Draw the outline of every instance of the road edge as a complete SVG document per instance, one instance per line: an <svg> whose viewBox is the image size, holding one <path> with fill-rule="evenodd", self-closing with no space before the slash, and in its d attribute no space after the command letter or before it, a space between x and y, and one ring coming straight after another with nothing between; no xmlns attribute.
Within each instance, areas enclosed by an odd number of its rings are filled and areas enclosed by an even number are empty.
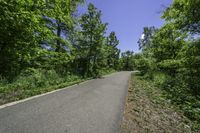
<svg viewBox="0 0 200 133"><path fill-rule="evenodd" d="M67 89L68 89L75 86L83 84L90 82L94 80L97 80L95 79L90 79L79 83L77 83L73 85L58 89L48 92L37 95L30 97L20 100L8 103L1 105L0 104L0 109L4 109L4 108L8 107L21 103L32 100L33 99L34 99L44 96L57 92ZM113 72L115 73L108 74L102 77L109 77L115 74L119 73L121 72Z"/></svg>

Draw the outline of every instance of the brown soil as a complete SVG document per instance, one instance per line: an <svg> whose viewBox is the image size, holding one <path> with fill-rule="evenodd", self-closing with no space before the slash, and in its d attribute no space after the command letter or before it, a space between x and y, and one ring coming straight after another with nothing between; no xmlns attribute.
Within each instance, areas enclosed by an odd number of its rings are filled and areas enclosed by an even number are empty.
<svg viewBox="0 0 200 133"><path fill-rule="evenodd" d="M162 99L161 93L159 89L153 88L147 84L147 82L141 80L136 78L134 78L130 84L124 115L122 127L123 133L191 133L191 122L180 113L176 111L175 110L167 101Z"/></svg>

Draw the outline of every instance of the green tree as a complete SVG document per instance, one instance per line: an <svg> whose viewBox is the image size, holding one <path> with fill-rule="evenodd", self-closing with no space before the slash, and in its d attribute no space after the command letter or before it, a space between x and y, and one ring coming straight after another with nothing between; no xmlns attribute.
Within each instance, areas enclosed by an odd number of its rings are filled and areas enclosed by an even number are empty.
<svg viewBox="0 0 200 133"><path fill-rule="evenodd" d="M18 74L19 74L20 70L29 65L34 48L39 47L38 43L40 39L44 37L42 33L49 32L46 29L39 26L44 24L43 23L41 15L41 10L39 9L43 8L45 3L42 1L33 2L32 0L26 1L15 0L8 1L10 0L4 0L6 1L1 0L0 3L0 10L1 14L0 21L0 31L1 29L0 36L0 74L3 76L8 77L12 77Z"/></svg>
<svg viewBox="0 0 200 133"><path fill-rule="evenodd" d="M184 39L186 36L180 32L176 30L174 30L174 26L170 24L165 24L164 26L160 28L158 32L154 35L152 43L153 43L151 50L153 53L153 57L156 59L157 63L163 63L163 61L170 60L176 60L179 53L182 49L184 47L185 43Z"/></svg>
<svg viewBox="0 0 200 133"><path fill-rule="evenodd" d="M198 0L174 0L170 7L165 11L162 17L168 22L173 23L178 30L180 29L192 32L193 33L199 33L200 31L200 1Z"/></svg>
<svg viewBox="0 0 200 133"><path fill-rule="evenodd" d="M43 13L43 17L46 21L48 28L50 28L54 34L54 37L51 36L51 39L56 41L55 51L57 52L66 51L66 47L69 47L69 43L64 37L73 29L74 25L74 18L73 14L77 7L79 3L83 2L83 0L58 0L54 1L47 1L46 4L46 8L47 8Z"/></svg>
<svg viewBox="0 0 200 133"><path fill-rule="evenodd" d="M141 50L144 50L150 48L152 44L152 39L157 30L154 26L152 27L144 27L143 31L144 29L142 36L139 40L138 42L139 46L140 51Z"/></svg>
<svg viewBox="0 0 200 133"><path fill-rule="evenodd" d="M200 53L199 54L200 48L199 36L200 30L200 1L198 0L174 0L172 4L164 13L162 17L170 24L174 26L174 28L178 31L182 30L181 31L188 34L189 35L197 35L191 40L185 39L187 42L187 47L185 47L184 51L183 51L178 54L182 55L182 59L184 63L183 69L184 68L185 68L182 74L185 78L186 76L185 81L188 85L188 86L194 93L195 94L199 95L199 82L198 84L200 78L199 73L199 69L198 65Z"/></svg>
<svg viewBox="0 0 200 133"><path fill-rule="evenodd" d="M80 25L82 29L81 30L82 39L80 41L80 53L79 53L81 58L83 71L84 75L88 75L99 76L100 72L99 74L101 68L100 67L103 62L103 47L105 38L104 36L107 24L104 24L101 19L101 12L96 9L93 4L89 4L88 9L88 13L83 14L81 18Z"/></svg>
<svg viewBox="0 0 200 133"><path fill-rule="evenodd" d="M42 1L29 0L27 1L23 0L19 0L13 1L6 0L4 1L0 1L0 10L1 14L0 23L0 30L2 31L0 34L0 58L0 75L8 77L13 77L20 73L20 71L28 67L32 67L36 68L41 67L43 68L65 63L69 61L71 57L67 52L69 44L67 40L61 36L62 32L67 31L72 27L73 23L73 17L72 15L76 8L79 3L83 1L79 0L74 1L70 0Z"/></svg>
<svg viewBox="0 0 200 133"><path fill-rule="evenodd" d="M130 71L134 70L134 61L133 63L134 52L132 51L126 51L122 53L121 56L121 60L122 70Z"/></svg>
<svg viewBox="0 0 200 133"><path fill-rule="evenodd" d="M108 52L107 60L107 64L109 68L112 68L117 70L119 67L119 57L120 51L117 47L118 43L119 45L119 40L118 40L115 32L111 32L109 36L107 38L107 47L108 45L107 51L108 49L107 54Z"/></svg>

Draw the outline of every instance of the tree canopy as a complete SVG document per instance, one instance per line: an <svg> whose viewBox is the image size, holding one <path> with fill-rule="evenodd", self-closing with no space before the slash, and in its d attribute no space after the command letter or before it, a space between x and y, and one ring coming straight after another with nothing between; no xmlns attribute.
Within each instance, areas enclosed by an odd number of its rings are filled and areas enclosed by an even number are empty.
<svg viewBox="0 0 200 133"><path fill-rule="evenodd" d="M108 24L101 21L102 13L92 4L88 4L88 11L80 16L76 15L77 7L83 3L83 0L49 0L43 1L27 0L6 0L4 1L0 1L0 10L1 14L0 23L0 30L2 31L0 34L0 75L10 80L14 79L17 76L23 71L30 68L38 69L41 68L46 70L49 69L53 69L62 74L67 73L73 73L80 74L83 76L94 76L100 75L101 71L107 68L113 69L117 69L116 64L118 63L119 53L117 46L119 43L114 31L107 38L105 35Z"/></svg>

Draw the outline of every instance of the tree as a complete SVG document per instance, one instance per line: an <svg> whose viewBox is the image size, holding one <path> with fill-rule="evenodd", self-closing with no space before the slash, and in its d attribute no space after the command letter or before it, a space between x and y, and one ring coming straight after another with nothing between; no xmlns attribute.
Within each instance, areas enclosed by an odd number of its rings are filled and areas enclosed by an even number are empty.
<svg viewBox="0 0 200 133"><path fill-rule="evenodd" d="M162 17L166 22L162 27L154 32L153 33L151 29L145 28L144 29L143 37L138 41L139 45L142 50L141 54L134 57L133 61L136 67L141 73L146 78L153 80L162 89L166 90L166 94L168 99L173 103L177 106L177 104L187 117L194 121L196 121L193 127L192 126L194 132L199 131L199 124L195 124L199 121L200 112L198 110L200 91L199 92L200 84L199 86L200 78L200 62L200 42L199 38L200 28L200 0L174 0L170 6L164 13Z"/></svg>
<svg viewBox="0 0 200 133"><path fill-rule="evenodd" d="M83 14L81 18L80 25L82 29L81 30L82 39L80 41L80 52L82 63L81 62L82 66L84 75L90 75L97 76L101 73L99 73L100 67L102 63L103 59L103 52L102 54L105 37L104 36L107 24L104 24L101 19L101 12L96 9L93 4L90 3L88 7L88 13Z"/></svg>
<svg viewBox="0 0 200 133"><path fill-rule="evenodd" d="M18 0L14 1L4 0L6 1L0 1L0 11L2 15L0 19L0 31L1 29L0 38L0 72L1 76L4 76L14 78L20 71L29 67L35 67L33 68L42 67L48 67L48 68L52 65L54 66L68 62L70 61L70 56L67 52L69 44L66 39L62 37L62 33L68 30L73 24L73 20L72 13L76 10L77 6L83 0L60 0L50 1L52 0L40 1L30 0L26 1L22 0L23 1Z"/></svg>
<svg viewBox="0 0 200 133"><path fill-rule="evenodd" d="M40 36L36 33L43 32L43 33L47 30L39 26L43 24L42 23L41 10L40 9L44 7L44 2L40 1L41 2L35 2L35 4L32 0L26 1L22 1L16 0L18 1L11 0L13 1L4 0L6 1L0 1L0 10L1 14L0 21L0 31L1 29L0 36L0 75L8 78L12 78L18 74L19 74L20 70L29 65L31 59L31 55L36 47L39 47L38 40L39 42L39 38L42 38L44 34L40 34Z"/></svg>
<svg viewBox="0 0 200 133"><path fill-rule="evenodd" d="M148 72L148 76L151 78L152 75L150 75L154 70L154 66L153 62L154 63L152 59L148 57L145 57L144 53L138 53L140 54L136 54L133 56L133 60L134 70L136 70L140 71L140 74L143 75L147 74Z"/></svg>
<svg viewBox="0 0 200 133"><path fill-rule="evenodd" d="M144 50L150 48L152 44L152 39L157 30L154 26L152 27L144 27L144 30L142 36L139 40L138 42L139 46L140 51L141 50Z"/></svg>
<svg viewBox="0 0 200 133"><path fill-rule="evenodd" d="M75 26L77 23L75 21L76 17L74 15L75 10L76 12L77 7L79 4L84 2L84 0L58 0L54 1L47 1L46 4L47 10L45 10L43 19L45 20L46 24L46 25L52 32L51 36L45 40L43 41L47 42L48 47L52 47L50 52L54 55L50 54L52 58L53 59L51 64L53 64L54 68L62 73L67 71L71 71L70 64L73 60L74 58L71 53L72 49L73 42L70 42L69 38L74 30ZM47 57L48 61L49 63L49 59ZM56 62L58 63L53 63Z"/></svg>
<svg viewBox="0 0 200 133"><path fill-rule="evenodd" d="M170 7L165 11L162 17L166 20L168 24L175 26L173 27L178 31L182 31L183 33L182 34L192 35L196 35L193 40L186 38L188 39L185 39L187 45L186 45L184 50L183 50L178 54L182 55L182 62L184 62L183 66L182 67L184 68L182 74L185 80L184 82L187 83L187 84L191 91L193 91L195 95L199 95L199 81L200 77L199 73L199 69L198 64L199 66L200 47L200 42L198 36L200 32L200 1L198 0L174 0L174 1Z"/></svg>
<svg viewBox="0 0 200 133"><path fill-rule="evenodd" d="M162 17L163 18L168 22L173 23L178 30L181 29L184 31L189 31L192 33L200 33L200 9L199 4L200 6L200 1L198 0L174 0L170 7L165 11Z"/></svg>
<svg viewBox="0 0 200 133"><path fill-rule="evenodd" d="M153 38L151 52L153 53L153 57L156 61L157 65L161 71L166 72L171 75L174 76L176 73L181 64L180 60L178 57L179 54L182 49L185 45L185 41L184 40L186 36L179 31L175 30L174 29L173 25L169 24L165 24L164 26L160 28Z"/></svg>
<svg viewBox="0 0 200 133"><path fill-rule="evenodd" d="M118 69L119 61L119 57L120 51L117 47L117 46L119 43L119 41L116 36L115 32L111 32L109 36L107 38L107 44L108 48L106 49L108 49L107 53L108 53L107 59L107 63L109 68Z"/></svg>
<svg viewBox="0 0 200 133"><path fill-rule="evenodd" d="M133 63L134 52L132 51L125 51L127 52L123 52L121 55L121 60L122 70L130 71L134 69L134 61Z"/></svg>
<svg viewBox="0 0 200 133"><path fill-rule="evenodd" d="M69 43L65 38L68 33L69 35L69 31L73 29L74 25L74 21L73 14L76 9L78 5L78 4L83 2L83 0L58 0L54 1L48 1L46 2L46 6L47 10L44 10L43 15L45 17L43 17L47 24L48 28L50 28L54 34L54 35L55 36L50 38L57 41L56 42L55 51L58 52L66 51L66 47L68 48L70 44Z"/></svg>

